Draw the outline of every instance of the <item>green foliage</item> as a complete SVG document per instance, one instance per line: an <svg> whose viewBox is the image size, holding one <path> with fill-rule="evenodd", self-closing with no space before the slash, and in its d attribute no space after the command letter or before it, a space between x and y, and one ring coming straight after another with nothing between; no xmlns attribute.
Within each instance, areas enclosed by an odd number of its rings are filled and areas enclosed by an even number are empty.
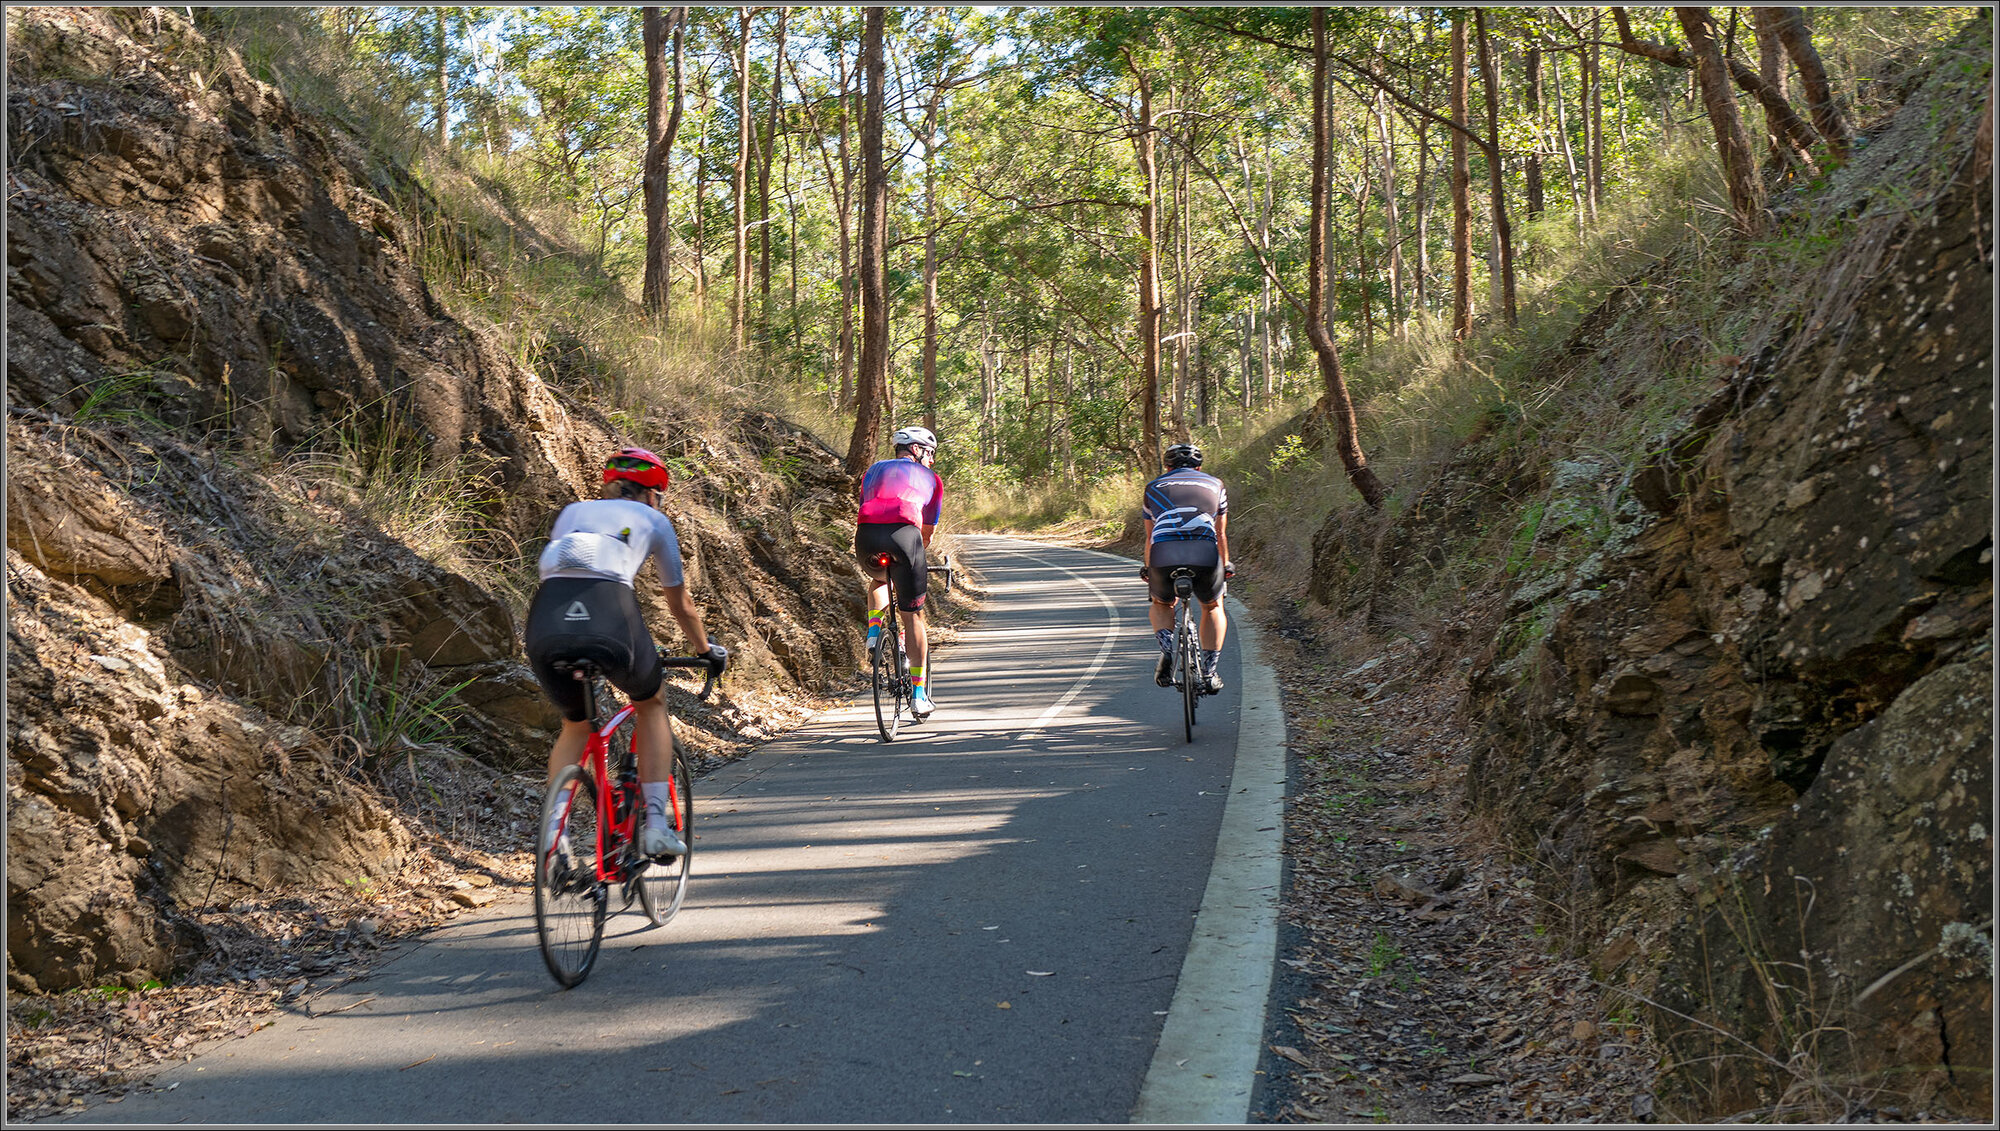
<svg viewBox="0 0 2000 1131"><path fill-rule="evenodd" d="M888 20L890 371L895 415L932 414L946 439L941 468L985 522L1112 520L1143 443L1138 335L1142 206L1154 203L1163 301L1159 435L1198 434L1241 454L1247 504L1295 526L1354 499L1336 464L1311 449L1291 417L1318 386L1302 323L1286 296L1305 293L1311 8L892 9ZM636 11L627 8L379 8L307 10L203 9L201 21L302 107L340 120L416 176L373 170L416 240L415 255L449 309L499 326L516 358L557 385L586 387L636 433L660 405L708 413L742 399L801 417L838 449L852 427L856 263L859 9L792 9L782 67L775 51L776 9L753 15L747 56L753 133L771 149L768 199L756 199L761 152L751 152L751 211L736 216L738 11L693 8L685 31L684 114L667 178L674 255L672 319L635 310L645 242L640 174L648 94ZM1370 462L1404 502L1441 457L1473 435L1574 449L1610 470L1605 523L1631 470L1651 457L1755 329L1742 312L1758 270L1794 278L1839 245L1841 220L1795 218L1746 254L1725 236L1727 199L1685 73L1609 50L1602 79L1604 194L1593 209L1568 169L1587 149L1576 55L1553 46L1609 36L1602 10L1487 9L1488 27L1502 54L1502 175L1514 222L1522 319L1510 328L1489 315L1484 266L1495 250L1483 202L1472 234L1476 328L1464 343L1449 337L1449 189L1438 171L1447 134L1411 107L1443 104L1451 11L1344 7L1326 10L1333 56L1330 240L1335 323ZM1857 119L1888 105L1902 76L1949 58L1974 9L1861 9L1816 13L1821 50ZM1631 343L1659 365L1594 388L1574 379L1573 336L1602 307L1614 315L1582 348L1674 313L1688 329L1683 341ZM736 224L749 226L752 349L738 356L727 334ZM935 398L923 403L925 249L937 267ZM1911 186L1907 200L1876 190L1861 209L1919 207L1935 170L1897 170L1876 179ZM1545 44L1543 110L1530 113L1518 51ZM1678 25L1666 9L1629 9L1641 37L1678 43ZM1527 153L1539 151L1548 204L1540 217L1523 216ZM1982 89L1991 65L1966 51L1967 90ZM1141 176L1140 141L1152 141L1155 183ZM1177 366L1186 390L1177 420L1172 386Z"/></svg>

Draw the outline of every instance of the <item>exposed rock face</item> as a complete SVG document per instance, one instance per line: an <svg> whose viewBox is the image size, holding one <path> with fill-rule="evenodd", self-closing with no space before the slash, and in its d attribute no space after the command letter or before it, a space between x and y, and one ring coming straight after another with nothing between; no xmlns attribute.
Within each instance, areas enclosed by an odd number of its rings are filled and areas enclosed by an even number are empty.
<svg viewBox="0 0 2000 1131"><path fill-rule="evenodd" d="M171 908L203 905L284 884L333 883L395 870L410 837L312 734L188 682L156 637L80 587L52 579L17 553L9 552L8 921L10 982L27 990L142 982L175 970L197 939L177 928Z"/></svg>
<svg viewBox="0 0 2000 1131"><path fill-rule="evenodd" d="M852 512L836 456L799 428L762 413L698 424L681 405L654 406L629 436L581 393L548 383L513 359L494 331L453 319L417 271L403 211L425 208L422 187L339 129L301 113L169 8L9 8L8 198L9 984L46 990L168 976L194 944L174 909L228 899L247 887L348 880L396 867L410 838L361 784L352 742L385 678L428 689L457 687L457 744L498 765L539 764L557 719L520 658L520 598L425 558L373 523L351 486L315 467L353 457L352 436L388 458L422 461L479 520L483 555L526 563L562 505L597 493L596 461L619 443L638 442L701 468L677 479L672 507L707 622L748 672L819 686L857 667L858 570L825 531Z"/></svg>
<svg viewBox="0 0 2000 1131"><path fill-rule="evenodd" d="M1480 443L1397 518L1375 526L1335 516L1316 536L1315 597L1392 616L1406 586L1453 554L1505 552L1480 530L1530 514L1523 539L1578 546L1557 570L1525 570L1500 592L1472 664L1463 718L1477 736L1467 797L1550 870L1550 885L1603 974L1656 1002L1655 1026L1673 1055L1680 1110L1717 1117L1799 1099L1833 1079L1848 1098L1979 1116L1991 1110L1991 996L1992 236L1990 168L1966 158L1985 88L1975 75L1970 93L1931 92L1902 115L1947 131L1939 138L1903 121L1872 141L1875 183L1905 183L1895 162L1963 162L1929 207L1859 225L1794 325L1756 350L1613 500L1617 469L1562 459L1539 475L1511 471ZM1615 387L1624 346L1606 327L1637 315L1634 288L1622 289L1579 330L1568 364L1598 367Z"/></svg>

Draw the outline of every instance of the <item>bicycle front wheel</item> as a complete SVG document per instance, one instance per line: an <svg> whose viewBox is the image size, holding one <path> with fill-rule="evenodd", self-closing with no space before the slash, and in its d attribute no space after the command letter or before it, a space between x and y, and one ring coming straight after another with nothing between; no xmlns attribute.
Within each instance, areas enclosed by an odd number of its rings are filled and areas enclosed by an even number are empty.
<svg viewBox="0 0 2000 1131"><path fill-rule="evenodd" d="M903 669L900 628L894 608L888 610L872 662L873 699L878 730L884 742L895 741L907 702L906 675Z"/></svg>
<svg viewBox="0 0 2000 1131"><path fill-rule="evenodd" d="M1199 640L1190 602L1182 602L1177 629L1178 663L1181 670L1181 686L1183 694L1185 740L1192 743L1192 730L1196 716L1196 706L1200 691Z"/></svg>
<svg viewBox="0 0 2000 1131"><path fill-rule="evenodd" d="M677 913L685 896L695 838L692 827L691 767L685 751L676 737L673 742L673 767L669 782L669 821L689 850L676 859L660 860L644 860L640 861L639 892L642 908L653 925L663 925Z"/></svg>
<svg viewBox="0 0 2000 1131"><path fill-rule="evenodd" d="M597 876L597 834L599 819L599 797L594 777L580 764L563 769L548 789L542 809L534 885L534 905L540 950L551 974L562 987L574 987L587 976L600 949L609 893Z"/></svg>

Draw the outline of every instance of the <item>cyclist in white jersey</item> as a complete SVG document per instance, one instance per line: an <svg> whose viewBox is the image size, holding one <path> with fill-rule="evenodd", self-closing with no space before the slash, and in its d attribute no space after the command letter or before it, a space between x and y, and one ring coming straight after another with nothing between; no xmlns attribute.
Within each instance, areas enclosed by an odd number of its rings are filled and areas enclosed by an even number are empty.
<svg viewBox="0 0 2000 1131"><path fill-rule="evenodd" d="M638 843L648 856L678 856L688 849L667 820L668 784L672 764L671 729L661 691L664 672L636 599L635 580L648 557L656 561L655 580L674 620L720 671L727 662L728 650L708 638L701 616L686 588L678 537L672 522L657 509L670 476L658 457L643 449L625 447L606 460L603 498L572 503L559 514L539 561L541 581L528 611L525 641L529 662L546 693L563 713L563 728L549 756L549 779L578 760L592 732L584 683L554 668L557 661L588 659L633 703L639 774L648 807Z"/></svg>

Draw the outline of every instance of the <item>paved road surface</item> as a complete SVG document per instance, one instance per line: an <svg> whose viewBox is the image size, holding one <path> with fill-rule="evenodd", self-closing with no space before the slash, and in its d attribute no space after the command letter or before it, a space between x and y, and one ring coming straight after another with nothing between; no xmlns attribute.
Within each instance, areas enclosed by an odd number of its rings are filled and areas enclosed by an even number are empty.
<svg viewBox="0 0 2000 1131"><path fill-rule="evenodd" d="M985 536L962 540L960 555L991 591L987 609L935 665L936 716L881 744L864 698L697 782L696 876L680 916L655 930L634 912L612 917L596 970L578 989L559 991L540 964L529 901L516 897L439 932L362 980L248 1038L224 1042L156 1079L160 1089L79 1114L74 1122L380 1123L475 1122L851 1123L1243 1121L1268 993L1282 770L1267 671L1239 664L1241 634L1224 653L1225 693L1204 701L1193 744L1183 741L1177 694L1150 684L1154 655L1130 561ZM1240 714L1252 719L1241 745L1256 764L1236 781ZM1232 791L1230 833L1216 851Z"/></svg>

